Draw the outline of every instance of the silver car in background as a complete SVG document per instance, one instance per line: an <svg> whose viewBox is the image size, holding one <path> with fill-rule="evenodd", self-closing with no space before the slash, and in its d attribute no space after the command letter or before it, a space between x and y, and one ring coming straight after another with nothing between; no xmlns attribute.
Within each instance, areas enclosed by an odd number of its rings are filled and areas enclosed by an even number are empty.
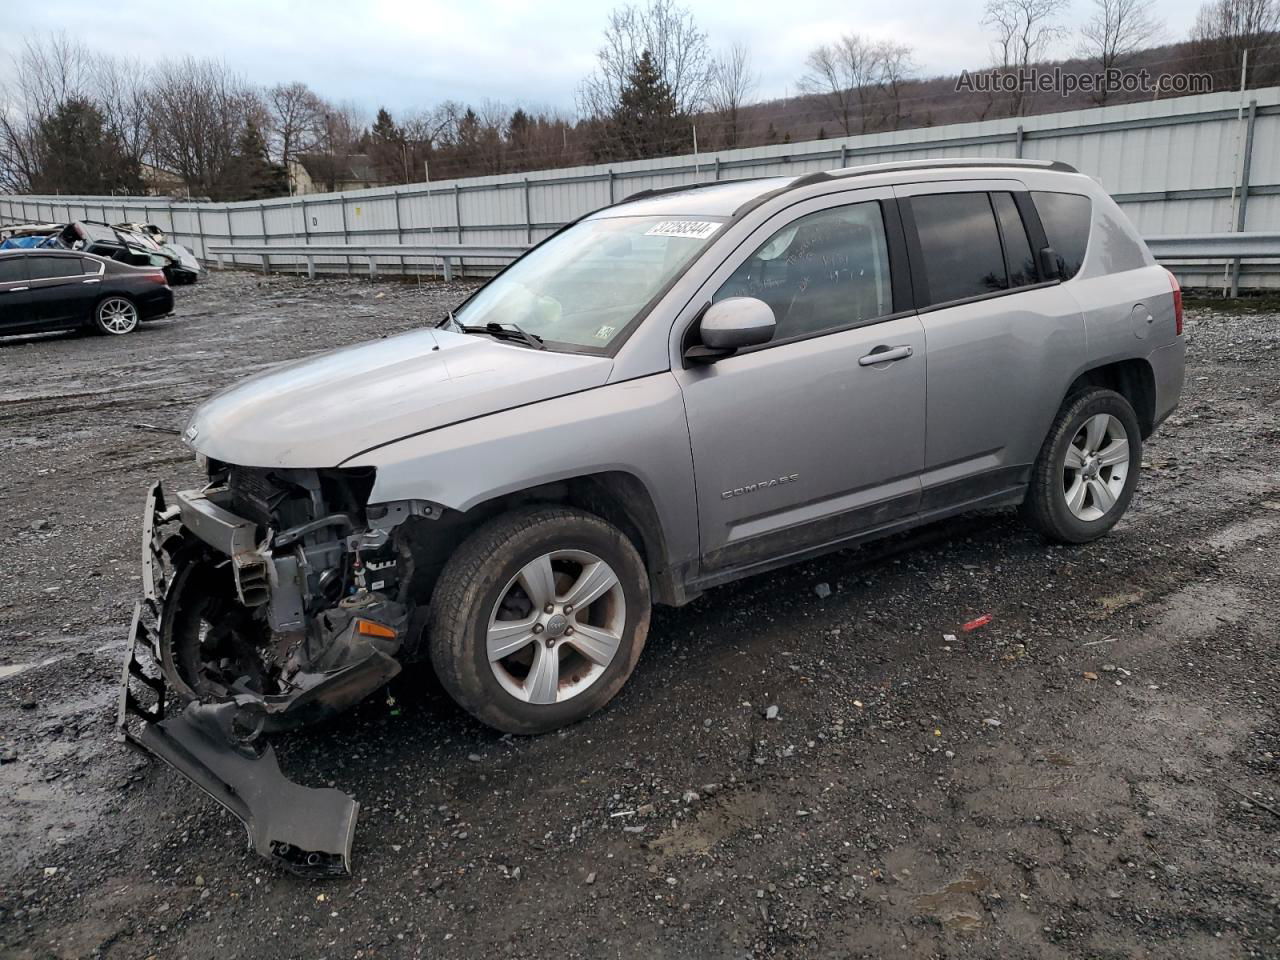
<svg viewBox="0 0 1280 960"><path fill-rule="evenodd" d="M146 513L144 594L132 634L161 666L150 675L131 653L129 674L190 704L178 715L149 714L144 743L214 794L228 783L247 796L238 764L262 761L258 735L319 720L368 696L412 660L429 659L448 693L481 722L514 734L541 733L588 716L617 694L642 654L653 603L682 604L720 584L973 509L1016 504L1030 524L1050 539L1077 544L1103 536L1122 517L1137 485L1143 442L1179 402L1184 363L1180 290L1098 184L1061 163L945 159L650 191L577 220L529 252L435 326L287 365L246 379L199 407L184 435L207 469L208 485L170 496L157 484ZM259 850L298 870L344 864L355 811L323 837L259 810L239 809Z"/></svg>

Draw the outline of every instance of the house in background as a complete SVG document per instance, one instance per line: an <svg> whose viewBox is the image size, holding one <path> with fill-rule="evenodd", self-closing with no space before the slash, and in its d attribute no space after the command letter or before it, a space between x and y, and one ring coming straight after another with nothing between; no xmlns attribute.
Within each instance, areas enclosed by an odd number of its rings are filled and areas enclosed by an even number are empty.
<svg viewBox="0 0 1280 960"><path fill-rule="evenodd" d="M382 181L368 155L358 154L335 156L324 154L301 155L288 162L288 173L291 195L297 195L363 189L380 186Z"/></svg>
<svg viewBox="0 0 1280 960"><path fill-rule="evenodd" d="M143 162L139 164L141 177L145 190L145 195L149 196L186 197L189 192L186 184L182 176L176 172L147 163Z"/></svg>

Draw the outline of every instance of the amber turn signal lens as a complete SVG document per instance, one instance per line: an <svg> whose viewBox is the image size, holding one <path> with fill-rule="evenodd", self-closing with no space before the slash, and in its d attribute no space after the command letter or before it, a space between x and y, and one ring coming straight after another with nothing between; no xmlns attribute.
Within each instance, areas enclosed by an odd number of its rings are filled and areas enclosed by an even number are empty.
<svg viewBox="0 0 1280 960"><path fill-rule="evenodd" d="M393 639L397 636L396 631L384 625L371 621L363 619L357 619L357 633L362 635L374 637Z"/></svg>

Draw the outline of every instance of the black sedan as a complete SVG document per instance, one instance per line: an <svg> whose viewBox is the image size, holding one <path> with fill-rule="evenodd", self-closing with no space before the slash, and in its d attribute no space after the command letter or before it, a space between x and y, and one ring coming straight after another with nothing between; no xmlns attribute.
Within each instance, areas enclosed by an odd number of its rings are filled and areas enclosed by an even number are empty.
<svg viewBox="0 0 1280 960"><path fill-rule="evenodd" d="M81 252L40 249L0 251L0 335L88 327L108 336L131 333L140 322L160 318L173 311L174 297L163 272L157 267L137 267Z"/></svg>

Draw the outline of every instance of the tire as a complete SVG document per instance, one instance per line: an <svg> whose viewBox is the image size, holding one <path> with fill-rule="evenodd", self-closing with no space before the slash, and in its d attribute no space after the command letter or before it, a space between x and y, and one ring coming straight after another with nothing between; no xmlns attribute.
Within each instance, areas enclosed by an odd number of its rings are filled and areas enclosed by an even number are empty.
<svg viewBox="0 0 1280 960"><path fill-rule="evenodd" d="M1142 431L1132 405L1120 394L1108 389L1091 388L1068 397L1055 419L1036 461L1021 512L1025 521L1047 538L1058 542L1077 544L1096 540L1111 530L1127 510L1139 477L1142 453Z"/></svg>
<svg viewBox="0 0 1280 960"><path fill-rule="evenodd" d="M111 295L102 299L94 309L93 320L94 329L101 334L111 336L120 336L133 332L139 324L139 315L137 307L130 298L120 295Z"/></svg>
<svg viewBox="0 0 1280 960"><path fill-rule="evenodd" d="M431 660L443 687L462 708L483 723L506 733L533 734L550 731L584 718L609 703L628 679L644 647L651 615L648 576L636 548L624 534L597 516L572 508L544 505L518 509L484 524L457 548L443 569L432 596L427 627ZM572 605L575 593L585 604Z"/></svg>

